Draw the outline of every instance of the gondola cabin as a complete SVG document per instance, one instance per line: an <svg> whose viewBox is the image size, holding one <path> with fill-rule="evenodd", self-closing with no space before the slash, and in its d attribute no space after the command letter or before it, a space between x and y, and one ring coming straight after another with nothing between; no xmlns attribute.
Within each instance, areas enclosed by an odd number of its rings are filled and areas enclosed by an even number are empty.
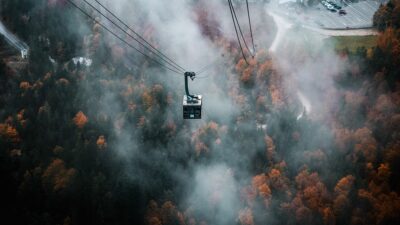
<svg viewBox="0 0 400 225"><path fill-rule="evenodd" d="M183 118L186 119L201 119L202 111L202 96L200 95L191 95L189 92L188 82L188 78L189 78L194 81L196 74L193 72L185 72L184 74L185 88L185 94L183 98Z"/></svg>
<svg viewBox="0 0 400 225"><path fill-rule="evenodd" d="M200 95L196 95L197 99L195 98L191 98L186 95L184 95L183 100L183 118L186 119L201 119L202 111L202 96Z"/></svg>

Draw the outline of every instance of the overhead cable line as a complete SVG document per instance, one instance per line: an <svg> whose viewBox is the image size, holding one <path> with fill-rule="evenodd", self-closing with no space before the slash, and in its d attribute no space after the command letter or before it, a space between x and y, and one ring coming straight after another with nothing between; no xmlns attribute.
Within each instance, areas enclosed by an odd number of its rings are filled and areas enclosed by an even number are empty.
<svg viewBox="0 0 400 225"><path fill-rule="evenodd" d="M114 32L106 26L98 21L77 5L71 0L67 0L68 2L80 11L89 18L95 22L96 22L107 31L121 41L144 56L159 65L173 72L181 75L182 73L163 64L151 57L126 41L121 37L119 36Z"/></svg>
<svg viewBox="0 0 400 225"><path fill-rule="evenodd" d="M252 53L251 52L250 48L249 48L242 31L239 21L237 17L236 12L233 6L233 4L231 0L227 0L230 2L231 12L231 13L233 12L234 17L237 24L237 26L243 41L246 48L251 56L254 57Z"/></svg>
<svg viewBox="0 0 400 225"><path fill-rule="evenodd" d="M178 64L173 60L164 54L150 43L144 38L123 21L111 11L100 2L97 0L94 1L98 4L122 24L129 30L133 32L139 39L145 42L148 46L170 62L172 63L181 69L181 70L186 71L186 69L185 69ZM145 44L140 43L143 45ZM160 55L159 57L161 58Z"/></svg>
<svg viewBox="0 0 400 225"><path fill-rule="evenodd" d="M157 56L164 62L171 66L182 73L184 72L184 70L175 65L161 57L151 49L145 45L141 43L138 39L129 33L116 23L105 15L99 10L86 0L83 0L83 1L96 11L110 22L131 38L148 50Z"/></svg>
<svg viewBox="0 0 400 225"><path fill-rule="evenodd" d="M212 62L209 64L208 64L200 69L196 72L196 75L199 75L205 72L206 71L207 71L213 67L218 63L219 63L221 58L220 57L218 58L213 62ZM224 54L221 54L221 57L224 57Z"/></svg>
<svg viewBox="0 0 400 225"><path fill-rule="evenodd" d="M228 0L229 6L230 11L234 25L235 31L239 45L242 55L246 63L249 64L244 53L242 45L240 39L239 35L237 30L236 23L233 11L232 12L233 6L231 0Z"/></svg>
<svg viewBox="0 0 400 225"><path fill-rule="evenodd" d="M256 52L255 49L255 45L254 41L252 28L250 15L249 6L248 0L246 0L247 11L249 24L251 37L252 41L253 50L254 54Z"/></svg>
<svg viewBox="0 0 400 225"><path fill-rule="evenodd" d="M197 72L196 71L196 75L202 74L204 72L208 70L214 66L218 61L214 61L216 62L213 62L207 65L202 68Z"/></svg>

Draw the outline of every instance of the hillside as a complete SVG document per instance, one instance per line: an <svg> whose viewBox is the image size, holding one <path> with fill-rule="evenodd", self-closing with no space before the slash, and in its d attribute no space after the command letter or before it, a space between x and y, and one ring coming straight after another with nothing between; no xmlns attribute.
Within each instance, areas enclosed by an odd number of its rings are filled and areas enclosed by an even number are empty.
<svg viewBox="0 0 400 225"><path fill-rule="evenodd" d="M182 100L184 93L184 76L165 67L167 63L131 38L133 32L126 27L119 29L83 1L73 1L96 20L90 19L66 0L12 0L0 2L0 17L3 24L17 37L29 46L29 58L22 59L18 51L0 56L0 181L2 185L1 200L3 224L12 225L138 224L155 225L356 224L400 224L400 29L397 18L400 1L393 0L378 10L373 22L382 32L372 41L367 37L364 45L343 37L336 46L310 31L296 27L290 28L274 51L268 51L276 36L277 26L263 6L251 8L255 47L254 58L245 47L242 55L236 38L229 8L225 2L172 0L100 1L146 40L180 66L195 72L207 68L189 83L191 92L203 95L202 120L183 120L182 115ZM246 41L251 43L245 5L235 6ZM2 41L0 52L11 47ZM149 56L145 56L129 46L134 46ZM106 28L121 36L117 39ZM89 0L93 5L100 9L95 0Z"/></svg>

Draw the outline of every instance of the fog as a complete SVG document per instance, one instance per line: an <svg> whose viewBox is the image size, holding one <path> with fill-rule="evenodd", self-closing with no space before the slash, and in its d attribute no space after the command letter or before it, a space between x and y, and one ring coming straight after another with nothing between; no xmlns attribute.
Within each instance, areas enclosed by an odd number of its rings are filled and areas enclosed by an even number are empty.
<svg viewBox="0 0 400 225"><path fill-rule="evenodd" d="M151 30L151 36L159 49L189 71L195 71L217 60L222 63L205 71L206 78L189 82L191 93L202 94L204 99L203 106L204 115L202 121L186 121L185 126L168 146L158 146L161 150L145 155L141 151L148 149L141 141L141 133L132 128L137 125L117 119L123 115L123 106L118 103L115 90L103 88L99 97L100 107L94 110L89 104L86 109L93 114L99 111L104 113L113 120L126 125L121 128L115 123L114 132L117 137L111 145L115 146L121 157L127 160L127 173L129 177L147 188L155 188L161 178L145 169L150 165L158 167L157 171L174 171L172 178L177 186L185 187L183 198L178 204L189 206L195 215L205 218L215 224L231 224L236 221L239 204L237 183L245 184L250 172L250 159L255 156L260 148L257 143L248 142L246 156L238 143L242 141L229 134L222 135L226 141L221 145L214 144L211 151L221 151L210 153L210 163L195 163L190 161L186 169L178 167L178 163L173 160L193 153L194 149L185 145L181 145L180 141L189 139L197 130L211 119L230 127L236 127L235 119L242 109L227 95L228 91L215 82L222 74L231 72L226 66L234 67L229 56L222 56L224 50L215 45L212 40L203 34L194 14L194 3L182 0L161 1L157 0L138 0L134 1L118 0L105 3L110 9L138 32L145 32L148 26ZM297 121L306 118L322 121L329 118L331 105L336 103L336 96L333 80L334 76L342 72L344 67L342 62L329 46L324 46L322 38L303 29L293 29L290 23L273 12L268 10L277 26L277 33L269 32L255 34L259 50L269 51L280 72L283 76L283 83L286 94L291 101L302 106L289 108L297 115ZM170 72L154 69L145 72L142 79L156 83L160 82L166 90L178 90L172 106L179 108L171 110L179 115L164 115L154 111L154 116L161 120L169 120L175 116L180 117L180 102L184 92L183 77ZM202 3L204 10L216 20L223 37L236 42L230 15L226 4L220 1L208 1ZM253 17L255 31L265 19L266 14L258 13ZM299 45L304 42L309 43L314 55L304 55ZM300 164L305 161L301 152L294 152L292 157L295 164ZM85 96L95 95L90 86L81 86ZM310 142L329 143L324 135L321 140L309 140ZM256 127L250 123L244 129L252 130ZM108 21L100 17L102 22L112 27ZM240 87L232 81L228 86ZM245 21L246 17L240 15L240 21ZM107 39L114 40L111 36L106 35ZM91 1L93 5L98 6L95 1Z"/></svg>
<svg viewBox="0 0 400 225"><path fill-rule="evenodd" d="M221 62L204 73L204 79L197 79L189 83L191 93L203 95L203 119L199 121L191 121L177 122L183 127L168 144L150 144L143 141L143 132L136 129L137 125L124 119L125 107L118 99L119 87L126 85L124 80L113 80L104 68L95 68L94 75L81 85L80 93L98 103L84 106L90 117L104 117L114 122L112 134L116 137L109 145L115 148L126 165L127 178L136 182L146 189L157 189L161 179L170 179L178 189L184 186L178 206L188 206L195 215L205 218L213 224L231 224L238 220L237 212L241 208L237 186L250 184L252 160L257 154L264 154L263 139L260 143L257 137L263 137L269 133L254 133L254 139L242 140L232 133L224 131L224 126L250 133L256 130L256 118L248 120L239 126L236 121L239 114L245 110L228 95L230 88L241 88L238 81L239 74L226 67L234 67L234 59L224 53L224 49L202 33L201 28L194 13L194 2L183 0L160 1L156 0L117 1L101 1L139 33L144 33L165 54L189 71L196 71L215 61ZM295 27L273 12L269 12L277 26L277 32L262 32L260 27L266 19L270 22L271 17L267 17L266 9L260 9L253 18L256 34L257 50L268 52L272 57L282 78L282 91L288 97L282 101L293 102L287 108L294 113L298 121L305 123L310 119L326 124L330 117L330 110L337 101L333 78L345 69L344 64L330 46L325 46L321 37L303 29ZM152 85L161 84L166 91L172 93L172 99L167 112L160 109L154 109L151 117L144 119L143 123L163 124L181 117L181 104L184 91L184 77L169 71L155 68L141 72L131 70L132 75L141 77L141 81ZM178 161L186 160L188 155L195 155L193 136L211 120L221 124L217 129L219 140L209 138L210 148L206 158L198 162L191 160L184 163L186 167L181 167ZM218 29L227 40L236 41L229 10L223 1L214 0L202 3L202 7L217 23ZM318 147L327 147L323 144L331 141L329 135L310 136L308 142ZM293 165L300 165L306 160L301 152L289 152ZM104 33L103 42L110 47L121 44L114 38ZM107 80L108 84L96 89L90 83L100 79ZM303 51L299 46L303 42L313 48L311 56ZM134 65L142 64L144 58L136 53ZM267 121L267 127L280 119L274 115L269 115L271 119ZM108 21L98 15L99 21L115 29ZM160 129L150 124L151 130L150 135ZM226 86L221 86L220 80L229 79ZM246 21L245 13L242 13L238 20ZM130 53L126 46L121 45L125 52ZM251 105L246 105L249 111L254 111ZM290 136L282 130L281 136ZM132 40L128 41L134 45L139 46ZM92 0L92 4L99 7L96 2ZM255 84L256 88L262 88L259 84ZM159 168L154 171L150 169L155 167ZM168 175L165 171L173 171Z"/></svg>

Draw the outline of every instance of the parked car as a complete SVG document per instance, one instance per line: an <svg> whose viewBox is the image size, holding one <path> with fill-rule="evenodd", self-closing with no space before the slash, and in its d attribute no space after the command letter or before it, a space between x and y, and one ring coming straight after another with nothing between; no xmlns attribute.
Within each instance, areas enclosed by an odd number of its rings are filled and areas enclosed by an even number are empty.
<svg viewBox="0 0 400 225"><path fill-rule="evenodd" d="M328 3L332 5L335 9L339 10L343 8L342 7L335 3L331 1L328 1Z"/></svg>

